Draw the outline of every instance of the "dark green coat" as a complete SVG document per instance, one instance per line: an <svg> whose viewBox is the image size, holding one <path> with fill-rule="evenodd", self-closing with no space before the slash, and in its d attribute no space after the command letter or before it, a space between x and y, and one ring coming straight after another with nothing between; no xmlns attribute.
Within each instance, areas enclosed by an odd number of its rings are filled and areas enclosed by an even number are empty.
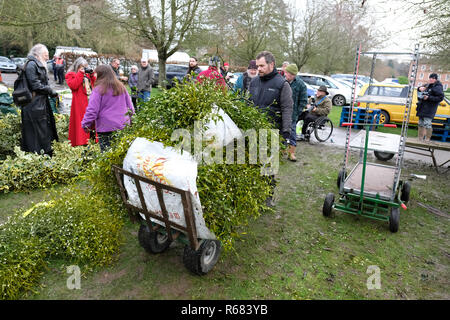
<svg viewBox="0 0 450 320"><path fill-rule="evenodd" d="M307 88L304 82L300 77L301 76L296 76L295 78L290 84L292 90L294 106L293 104L293 110L292 121L293 121L297 122L300 115L306 106L308 102L307 92Z"/></svg>

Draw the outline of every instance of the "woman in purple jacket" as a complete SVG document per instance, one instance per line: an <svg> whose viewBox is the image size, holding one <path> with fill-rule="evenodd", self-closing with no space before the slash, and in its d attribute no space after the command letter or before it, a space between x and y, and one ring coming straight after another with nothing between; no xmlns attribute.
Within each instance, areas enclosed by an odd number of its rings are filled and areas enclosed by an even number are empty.
<svg viewBox="0 0 450 320"><path fill-rule="evenodd" d="M93 90L83 119L81 125L86 132L95 128L97 132L101 150L103 152L110 146L111 136L114 131L121 130L128 124L130 124L130 117L135 111L130 97L125 87L116 77L112 68L108 65L100 65L94 70L97 74L97 79Z"/></svg>

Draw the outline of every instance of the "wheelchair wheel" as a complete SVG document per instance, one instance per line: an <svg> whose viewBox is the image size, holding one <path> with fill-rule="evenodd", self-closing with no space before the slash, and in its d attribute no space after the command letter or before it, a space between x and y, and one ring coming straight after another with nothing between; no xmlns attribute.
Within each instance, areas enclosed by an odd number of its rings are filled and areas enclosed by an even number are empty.
<svg viewBox="0 0 450 320"><path fill-rule="evenodd" d="M329 118L325 117L321 117L314 122L315 124L314 132L315 136L318 141L323 142L327 141L331 136L333 131L333 126L332 122Z"/></svg>

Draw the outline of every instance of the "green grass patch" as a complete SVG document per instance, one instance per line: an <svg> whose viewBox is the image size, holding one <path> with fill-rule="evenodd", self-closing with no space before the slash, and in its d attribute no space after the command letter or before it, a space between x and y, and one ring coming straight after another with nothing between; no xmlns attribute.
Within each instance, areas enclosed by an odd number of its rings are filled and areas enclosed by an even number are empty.
<svg viewBox="0 0 450 320"><path fill-rule="evenodd" d="M387 223L352 216L338 212L331 218L324 218L321 211L325 195L330 192L337 194L336 180L343 156L343 149L334 149L321 144L300 143L297 149L298 163L282 161L277 179L275 214L266 214L251 222L248 233L235 243L235 252L223 253L214 269L204 277L191 275L182 264L183 245L174 242L167 252L157 255L150 255L139 246L137 238L138 225L126 221L122 234L125 239L116 263L93 272L81 265L81 290L69 290L66 285L69 275L66 270L68 264L56 259L51 261L39 285L24 298L30 299L446 299L450 298L448 293L449 255L449 220L435 215L422 208L418 203L428 204L446 213L450 212L450 188L447 175L439 175L431 168L407 161L402 171L403 179L408 179L411 173L426 174L427 180L412 180L411 198L407 211L401 211L400 230L394 234L389 232ZM381 290L369 290L366 285L368 277L367 270L371 265L379 266L381 273ZM373 155L369 155L370 161L377 161ZM352 157L352 161L358 157L356 152Z"/></svg>

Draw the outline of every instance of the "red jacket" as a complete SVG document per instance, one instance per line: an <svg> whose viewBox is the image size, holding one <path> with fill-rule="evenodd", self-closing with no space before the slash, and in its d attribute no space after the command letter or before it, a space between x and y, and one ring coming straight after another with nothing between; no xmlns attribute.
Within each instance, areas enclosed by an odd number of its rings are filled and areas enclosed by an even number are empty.
<svg viewBox="0 0 450 320"><path fill-rule="evenodd" d="M85 133L81 126L81 122L85 114L88 103L88 98L87 94L86 89L83 83L84 76L85 74L81 72L68 72L65 76L66 82L72 91L72 102L70 115L69 130L69 134L68 139L71 141L71 145L74 146L84 145L88 144L89 137L89 133ZM85 75L90 79L91 83L91 88L93 88L96 78L90 74Z"/></svg>
<svg viewBox="0 0 450 320"><path fill-rule="evenodd" d="M207 70L203 71L198 75L197 80L200 84L203 80L203 78L213 79L217 79L216 82L216 84L222 86L224 90L226 87L226 83L222 75L217 70L217 68L210 66L209 67Z"/></svg>

